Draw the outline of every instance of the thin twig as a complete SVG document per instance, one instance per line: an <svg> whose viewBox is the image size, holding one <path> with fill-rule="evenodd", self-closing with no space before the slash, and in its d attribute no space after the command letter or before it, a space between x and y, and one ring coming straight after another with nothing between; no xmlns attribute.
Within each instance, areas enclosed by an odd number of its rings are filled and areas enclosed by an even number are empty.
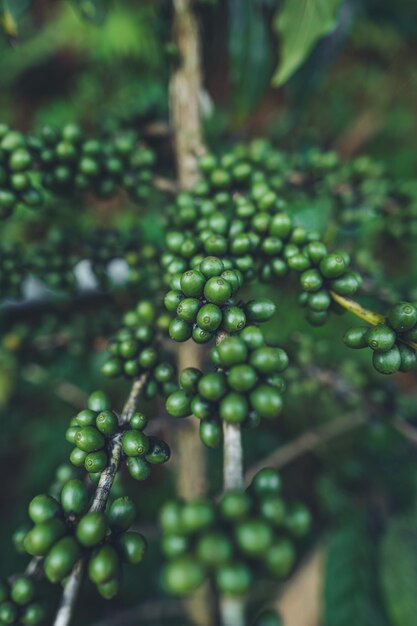
<svg viewBox="0 0 417 626"><path fill-rule="evenodd" d="M107 503L115 477L119 468L122 452L121 433L119 433L113 438L110 453L110 463L102 473L91 505L89 510L92 512L103 511ZM84 560L80 560L74 567L63 592L60 605L54 621L54 626L68 626L71 620L77 599L83 575L84 565ZM119 426L127 424L130 420L134 412L141 392L147 380L147 374L144 374L134 382L129 395L119 419Z"/></svg>
<svg viewBox="0 0 417 626"><path fill-rule="evenodd" d="M356 411L313 429L301 435L294 440L285 445L280 447L260 462L252 466L245 474L245 484L249 485L257 472L265 466L274 467L278 469L292 462L306 453L314 450L320 446L354 429L366 424L367 418L362 412Z"/></svg>
<svg viewBox="0 0 417 626"><path fill-rule="evenodd" d="M241 490L244 488L243 475L243 453L241 433L241 429L239 424L235 424L223 422L223 483L224 491L237 490Z"/></svg>

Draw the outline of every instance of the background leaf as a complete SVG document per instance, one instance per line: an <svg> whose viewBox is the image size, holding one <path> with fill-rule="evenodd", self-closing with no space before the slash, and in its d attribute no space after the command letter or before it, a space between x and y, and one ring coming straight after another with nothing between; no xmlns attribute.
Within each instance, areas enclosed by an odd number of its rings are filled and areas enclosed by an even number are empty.
<svg viewBox="0 0 417 626"><path fill-rule="evenodd" d="M394 626L415 626L417 613L417 524L415 519L409 518L401 518L392 521L389 525L381 545L381 577L387 611Z"/></svg>
<svg viewBox="0 0 417 626"><path fill-rule="evenodd" d="M337 23L339 0L285 0L283 7L278 10L274 22L274 27L280 39L281 45L281 56L280 63L273 78L273 85L280 86L286 82L306 59L319 39L333 30Z"/></svg>

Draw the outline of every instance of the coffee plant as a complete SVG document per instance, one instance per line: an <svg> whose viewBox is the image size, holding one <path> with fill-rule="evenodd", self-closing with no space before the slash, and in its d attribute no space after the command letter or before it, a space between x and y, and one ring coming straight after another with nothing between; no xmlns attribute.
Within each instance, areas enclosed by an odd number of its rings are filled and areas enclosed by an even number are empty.
<svg viewBox="0 0 417 626"><path fill-rule="evenodd" d="M0 625L76 624L77 597L91 586L93 603L110 602L108 613L115 624L124 623L124 588L156 586L166 606L173 600L174 616L156 613L158 623L234 626L286 626L276 608L276 597L293 579L325 528L331 532L325 569L324 618L325 625L410 626L415 619L413 590L401 606L387 564L399 548L398 578L404 580L415 566L404 543L417 548L416 528L406 503L415 487L416 474L412 448L417 440L413 373L417 368L417 291L389 265L388 250L405 269L417 232L417 187L414 181L399 181L374 160L364 156L343 160L335 151L318 148L286 151L267 138L228 141L210 150L202 143L200 119L193 129L193 102L198 101L200 76L188 75L179 94L175 81L189 62L198 33L191 1L172 3L174 50L170 50L172 128L159 142L149 135L148 122L133 108L128 115L113 111L104 122L35 125L29 132L0 123L0 309L2 388L15 373L23 393L44 382L51 397L71 399L76 409L64 429L58 421L53 429L68 447L42 494L32 492L24 522L11 535L20 570L2 573L0 584ZM282 26L292 15L289 1L275 27L283 39L283 59L273 81L281 85L302 62L290 54L291 35ZM66 380L68 355L78 363L92 363L93 374L78 386ZM6 2L0 6L0 23L9 39L15 41L20 10L12 11ZM105 3L75 3L82 17L100 23ZM177 477L181 472L197 483L204 459L208 459L205 487L184 491ZM18 411L11 408L6 443L21 437ZM288 464L317 449L318 461L281 471ZM307 38L312 44L327 32L317 23ZM150 527L144 523L143 508L152 510ZM139 605L137 623L148 623ZM167 478L161 479L158 466L165 466ZM390 512L406 513L389 522ZM381 586L374 577L380 566ZM180 442L191 441L185 453ZM31 411L37 412L35 391ZM377 534L381 550L371 540Z"/></svg>

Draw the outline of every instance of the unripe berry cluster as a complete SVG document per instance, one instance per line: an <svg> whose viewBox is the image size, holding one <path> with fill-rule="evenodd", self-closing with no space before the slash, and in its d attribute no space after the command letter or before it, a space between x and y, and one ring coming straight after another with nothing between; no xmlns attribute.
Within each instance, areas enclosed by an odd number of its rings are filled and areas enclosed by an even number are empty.
<svg viewBox="0 0 417 626"><path fill-rule="evenodd" d="M136 518L136 511L133 502L127 497L117 498L111 503L106 512L89 509L89 494L86 485L78 479L72 479L65 484L58 500L46 494L36 496L29 505L29 516L34 525L25 536L23 543L26 551L32 556L43 557L43 569L48 580L52 583L60 583L69 575L77 561L84 557L88 558L88 572L90 580L96 585L99 592L105 598L112 598L118 591L122 562L137 564L143 559L146 548L146 541L141 534L128 530Z"/></svg>
<svg viewBox="0 0 417 626"><path fill-rule="evenodd" d="M37 143L31 138L26 138L22 133L10 130L6 125L0 123L0 220L9 217L18 203L33 207L39 206L43 200L42 195L33 183L34 156L32 142Z"/></svg>
<svg viewBox="0 0 417 626"><path fill-rule="evenodd" d="M254 572L258 576L265 574L281 579L287 576L294 564L296 555L294 541L305 535L310 527L310 514L303 505L289 505L282 499L280 478L277 472L271 468L265 468L257 473L248 491L228 491L216 505L202 500L186 502L170 501L163 506L160 515L160 522L163 533L162 548L169 561L164 569L163 578L166 587L172 594L185 594L197 589L209 575L220 593L240 596L248 592Z"/></svg>
<svg viewBox="0 0 417 626"><path fill-rule="evenodd" d="M137 480L143 480L149 477L152 465L165 463L170 457L170 450L167 444L160 438L153 436L148 436L143 432L148 422L144 414L140 412L135 412L126 426L120 426L118 417L110 408L110 402L103 392L95 392L90 395L87 409L81 411L72 419L66 433L67 441L76 445L70 455L70 461L77 467L83 467L89 474L93 482L98 482L101 474L109 464L114 443L116 437L121 439L121 443L127 467L131 476Z"/></svg>
<svg viewBox="0 0 417 626"><path fill-rule="evenodd" d="M45 611L43 606L37 598L37 591L36 586L31 577L24 575L19 575L12 578L10 582L5 581L0 583L0 622L2 625L21 626L36 626L44 622L45 618Z"/></svg>
<svg viewBox="0 0 417 626"><path fill-rule="evenodd" d="M47 125L41 131L42 148L39 153L40 166L43 172L42 183L46 188L58 194L91 191L99 197L106 198L113 195L121 187L125 188L135 201L148 197L152 177L150 169L154 162L153 152L139 143L139 138L135 131L121 131L110 137L102 137L97 139L85 138L80 128L73 124L69 124L61 130Z"/></svg>
<svg viewBox="0 0 417 626"><path fill-rule="evenodd" d="M166 405L168 412L175 417L185 417L192 414L201 420L200 435L203 442L210 447L216 447L221 443L222 437L221 420L231 423L238 423L251 428L259 425L261 418L274 419L280 414L283 405L282 394L285 389L285 382L281 375L288 365L288 357L283 349L266 345L262 331L256 326L250 325L236 335L227 337L212 350L211 357L217 370L205 374L196 368L187 368L181 373L179 381L181 389L176 391L168 397Z"/></svg>
<svg viewBox="0 0 417 626"><path fill-rule="evenodd" d="M126 313L123 320L124 324L117 332L111 341L109 348L110 355L103 364L101 371L105 376L114 377L122 374L127 378L133 378L145 373L149 374L144 393L145 397L150 398L154 397L158 391L166 397L175 387L174 380L176 371L174 366L162 350L161 344L157 337L157 330L165 331L168 320L166 315L158 315L155 306L148 301L141 300L134 309Z"/></svg>
<svg viewBox="0 0 417 626"><path fill-rule="evenodd" d="M367 326L355 327L348 330L344 337L344 342L348 347L358 349L369 347L373 352L373 364L376 370L383 374L392 374L399 371L407 372L417 368L417 306L408 302L400 302L391 307L384 322L371 327Z"/></svg>
<svg viewBox="0 0 417 626"><path fill-rule="evenodd" d="M228 259L222 260L216 257L206 257L199 263L197 267L177 276L171 281L174 288L167 293L164 299L165 307L171 312L176 312L176 317L170 322L169 333L173 340L181 342L192 338L197 343L207 343L218 333L222 331L229 334L237 333L245 327L248 322L266 321L271 318L275 311L275 306L272 302L264 300L254 300L245 305L232 299L244 281L242 274L239 270L231 270L231 263Z"/></svg>
<svg viewBox="0 0 417 626"><path fill-rule="evenodd" d="M27 272L26 264L22 261L23 255L21 247L16 244L6 243L2 243L0 250L0 299L10 296L17 297L20 295L22 281Z"/></svg>

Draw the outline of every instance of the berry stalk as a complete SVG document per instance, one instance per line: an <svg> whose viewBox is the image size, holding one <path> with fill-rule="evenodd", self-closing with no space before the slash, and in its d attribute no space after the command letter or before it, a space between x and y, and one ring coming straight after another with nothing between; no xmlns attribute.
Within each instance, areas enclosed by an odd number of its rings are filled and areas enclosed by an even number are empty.
<svg viewBox="0 0 417 626"><path fill-rule="evenodd" d="M115 438L111 452L110 463L102 473L95 493L94 498L89 510L91 512L99 512L105 509L115 477L119 468L122 450L122 439L121 435ZM85 562L81 559L75 565L65 587L55 619L54 626L67 626L70 624L77 600L80 587L82 582ZM127 424L130 420L134 412L140 395L146 383L147 378L147 374L142 374L133 384L129 395L119 419L119 425Z"/></svg>

